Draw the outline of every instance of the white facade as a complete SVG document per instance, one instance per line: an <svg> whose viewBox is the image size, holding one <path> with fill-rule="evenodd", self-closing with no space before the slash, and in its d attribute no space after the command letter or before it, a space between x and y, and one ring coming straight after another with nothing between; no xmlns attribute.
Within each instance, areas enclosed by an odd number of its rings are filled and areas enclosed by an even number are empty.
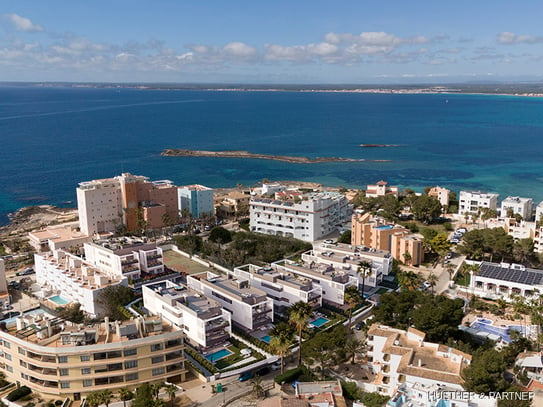
<svg viewBox="0 0 543 407"><path fill-rule="evenodd" d="M536 298L538 293L543 291L543 270L529 269L522 265L517 264L481 262L479 272L475 274L471 273L470 284L470 292L476 295L492 299L503 298L506 300L512 300L514 296L520 295L528 299Z"/></svg>
<svg viewBox="0 0 543 407"><path fill-rule="evenodd" d="M97 233L114 232L117 227L123 222L123 210L121 184L118 179L103 179L85 182L81 182L76 190L80 229L83 234L88 235L93 235Z"/></svg>
<svg viewBox="0 0 543 407"><path fill-rule="evenodd" d="M142 286L144 306L151 313L159 316L183 331L192 344L202 349L217 346L227 341L231 333L231 314L221 307L219 303L192 290L169 281Z"/></svg>
<svg viewBox="0 0 543 407"><path fill-rule="evenodd" d="M503 217L507 216L508 210L512 210L513 214L517 214L521 215L523 219L528 221L532 219L533 204L533 200L530 198L514 197L510 196L503 200L501 204L500 215Z"/></svg>
<svg viewBox="0 0 543 407"><path fill-rule="evenodd" d="M106 273L116 278L127 277L134 279L140 278L142 273L153 274L158 274L164 272L163 255L162 249L154 244L146 244L122 246L117 243L106 244L106 246L94 243L85 243L84 248L86 260L102 270Z"/></svg>
<svg viewBox="0 0 543 407"><path fill-rule="evenodd" d="M432 188L428 191L428 195L434 197L439 201L442 206L448 206L450 197L450 190L437 186Z"/></svg>
<svg viewBox="0 0 543 407"><path fill-rule="evenodd" d="M185 208L195 217L199 218L205 215L214 215L214 193L213 189L200 185L190 185L186 186L178 187L178 206L180 214Z"/></svg>
<svg viewBox="0 0 543 407"><path fill-rule="evenodd" d="M488 208L493 210L497 210L497 203L499 195L492 193L486 193L478 191L460 191L459 200L458 210L458 214L463 215L467 212L468 213L477 213L480 208Z"/></svg>
<svg viewBox="0 0 543 407"><path fill-rule="evenodd" d="M313 262L323 264L331 265L336 269L347 271L350 275L358 279L359 287L363 284L367 287L375 287L383 280L383 276L388 275L392 269L393 259L390 252L382 250L372 249L362 246L354 246L340 243L332 244L320 243L322 244L314 244L312 250L302 254L302 260L307 263ZM365 277L358 273L359 264L364 261L371 263L371 269L367 271Z"/></svg>
<svg viewBox="0 0 543 407"><path fill-rule="evenodd" d="M351 209L346 199L343 195L335 193L319 193L305 196L300 202L276 200L264 198L253 198L250 202L250 225L251 231L267 234L291 237L306 241L314 241L335 231L338 225L349 220Z"/></svg>
<svg viewBox="0 0 543 407"><path fill-rule="evenodd" d="M302 264L286 259L271 264L274 269L282 273L289 273L301 277L310 279L314 284L319 285L322 289L322 299L336 305L345 305L344 297L346 288L350 286L358 287L358 278L350 275L348 271L334 268L332 265L321 264L312 262Z"/></svg>
<svg viewBox="0 0 543 407"><path fill-rule="evenodd" d="M409 328L405 331L381 325L372 325L368 332L368 350L367 355L371 361L371 365L376 377L373 384L375 391L391 396L404 382L411 387L416 384L428 387L441 385L453 390L460 391L464 390L462 386L463 380L461 375L462 369L471 363L471 356L448 346L424 341L425 334L413 328Z"/></svg>
<svg viewBox="0 0 543 407"><path fill-rule="evenodd" d="M81 304L81 309L93 316L100 316L103 311L102 306L98 300L103 290L107 287L121 284L127 286L127 278L116 278L109 275L100 270L95 266L85 261L80 258L62 250L34 255L36 278L37 284L41 285L44 296L58 294L69 301Z"/></svg>
<svg viewBox="0 0 543 407"><path fill-rule="evenodd" d="M366 196L374 198L383 196L388 195L392 195L398 197L398 186L388 186L386 181L380 180L377 184L371 185L367 185Z"/></svg>
<svg viewBox="0 0 543 407"><path fill-rule="evenodd" d="M278 192L286 191L286 187L278 183L264 183L262 184L261 193L263 195L273 195Z"/></svg>
<svg viewBox="0 0 543 407"><path fill-rule="evenodd" d="M240 279L244 279L250 281L251 285L264 291L274 302L274 307L280 311L298 302L304 302L314 307L320 307L322 304L322 288L318 285L314 284L310 279L293 275L277 269L273 264L271 267L261 267L251 264L246 265L234 268L233 275Z"/></svg>
<svg viewBox="0 0 543 407"><path fill-rule="evenodd" d="M232 320L240 326L251 331L268 326L273 322L273 316L274 304L272 299L267 297L265 292L250 285L248 280L226 278L210 272L204 272L187 276L187 283L188 287L220 303L223 308L230 312L232 316Z"/></svg>

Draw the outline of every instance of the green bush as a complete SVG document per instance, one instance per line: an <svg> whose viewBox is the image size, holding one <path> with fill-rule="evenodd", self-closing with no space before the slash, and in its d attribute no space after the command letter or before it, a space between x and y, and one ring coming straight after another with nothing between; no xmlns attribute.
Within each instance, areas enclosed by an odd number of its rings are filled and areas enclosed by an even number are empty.
<svg viewBox="0 0 543 407"><path fill-rule="evenodd" d="M8 401L15 401L31 393L31 389L30 388L26 386L22 386L22 387L16 389L9 393L7 397L6 397Z"/></svg>
<svg viewBox="0 0 543 407"><path fill-rule="evenodd" d="M55 406L61 406L63 402L62 400L56 400L55 402Z"/></svg>
<svg viewBox="0 0 543 407"><path fill-rule="evenodd" d="M355 382L351 382L341 381L342 391L343 389L343 394L347 399L352 400L359 400L361 397L363 392L362 391L356 384Z"/></svg>
<svg viewBox="0 0 543 407"><path fill-rule="evenodd" d="M315 380L315 375L305 366L300 366L286 371L282 374L277 375L274 379L276 383L280 384L284 382L292 382L297 379L302 377L305 379L310 381Z"/></svg>

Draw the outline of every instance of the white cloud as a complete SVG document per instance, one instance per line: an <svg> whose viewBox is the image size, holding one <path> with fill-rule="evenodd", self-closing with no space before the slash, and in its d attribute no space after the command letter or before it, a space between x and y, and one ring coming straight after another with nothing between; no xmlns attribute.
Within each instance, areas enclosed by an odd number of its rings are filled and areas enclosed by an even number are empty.
<svg viewBox="0 0 543 407"><path fill-rule="evenodd" d="M240 57L245 58L254 56L258 53L256 49L245 44L241 42L232 42L227 44L223 47L223 51L228 55L235 57Z"/></svg>
<svg viewBox="0 0 543 407"><path fill-rule="evenodd" d="M20 16L16 14L4 14L4 18L11 22L17 31L34 32L44 31L43 27L39 25L33 24L31 20L27 18Z"/></svg>
<svg viewBox="0 0 543 407"><path fill-rule="evenodd" d="M498 43L507 45L514 44L524 43L529 44L543 43L543 37L532 36L528 35L518 35L512 32L502 32L498 34Z"/></svg>

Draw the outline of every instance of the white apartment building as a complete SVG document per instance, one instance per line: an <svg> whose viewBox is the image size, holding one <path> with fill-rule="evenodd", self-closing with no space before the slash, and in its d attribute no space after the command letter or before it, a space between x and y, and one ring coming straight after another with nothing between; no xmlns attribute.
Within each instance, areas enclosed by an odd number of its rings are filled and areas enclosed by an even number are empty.
<svg viewBox="0 0 543 407"><path fill-rule="evenodd" d="M458 214L463 215L466 213L477 213L480 208L487 208L497 210L497 203L499 195L492 193L486 193L478 191L460 191L459 197Z"/></svg>
<svg viewBox="0 0 543 407"><path fill-rule="evenodd" d="M351 212L351 208L347 200L343 195L336 193L315 193L313 194L305 195L301 201L287 201L264 198L252 198L249 205L250 211L250 225L251 231L267 234L291 237L306 241L315 241L327 235L336 230L338 225L349 220Z"/></svg>
<svg viewBox="0 0 543 407"><path fill-rule="evenodd" d="M367 197L372 197L374 198L387 195L392 195L397 198L399 194L398 187L396 186L388 186L388 182L382 180L373 185L367 185L366 194Z"/></svg>
<svg viewBox="0 0 543 407"><path fill-rule="evenodd" d="M34 255L36 278L37 283L42 286L41 296L48 297L58 294L67 302L80 303L82 310L95 317L100 316L104 309L98 300L103 290L107 287L121 284L127 286L127 279L123 277L114 277L105 273L94 265L74 255L62 250L38 254ZM50 304L54 307L58 302Z"/></svg>
<svg viewBox="0 0 543 407"><path fill-rule="evenodd" d="M123 203L121 186L119 180L114 178L102 179L85 182L81 182L76 190L80 229L83 234L88 235L93 235L96 233L101 233L114 232L117 227L123 223Z"/></svg>
<svg viewBox="0 0 543 407"><path fill-rule="evenodd" d="M181 214L184 209L187 209L192 216L199 218L205 215L214 215L214 193L213 189L201 185L195 184L186 186L178 187L178 203L179 213Z"/></svg>
<svg viewBox="0 0 543 407"><path fill-rule="evenodd" d="M540 221L542 216L543 216L543 201L536 206L535 213L535 221L539 222Z"/></svg>
<svg viewBox="0 0 543 407"><path fill-rule="evenodd" d="M345 305L344 299L345 291L349 286L358 287L358 278L350 275L348 271L341 268L336 268L332 265L313 262L304 262L300 263L285 259L274 263L273 262L272 267L279 272L283 273L287 273L309 279L315 284L322 288L322 300L337 305Z"/></svg>
<svg viewBox="0 0 543 407"><path fill-rule="evenodd" d="M331 265L336 269L348 271L350 275L357 278L359 286L363 284L367 287L375 287L383 280L383 276L388 276L392 269L393 259L390 252L383 250L373 249L363 246L356 246L339 243L329 244L321 243L319 244L314 244L312 250L302 254L302 260L308 264L312 262L317 263ZM372 266L366 272L365 278L357 272L361 262L367 262Z"/></svg>
<svg viewBox="0 0 543 407"><path fill-rule="evenodd" d="M368 349L367 354L376 378L367 386L369 391L376 391L383 394L392 395L396 389L404 384L411 388L416 385L428 387L440 385L456 391L463 391L462 370L471 363L471 356L448 346L424 341L425 334L411 327L406 331L392 328L388 326L373 324L368 331Z"/></svg>
<svg viewBox="0 0 543 407"><path fill-rule="evenodd" d="M242 327L250 331L269 326L273 321L274 304L272 299L267 297L265 292L250 285L249 281L244 279L220 276L211 272L204 272L187 276L187 283L188 287L220 303L222 307L231 313L233 322Z"/></svg>
<svg viewBox="0 0 543 407"><path fill-rule="evenodd" d="M162 249L155 244L136 244L122 245L113 241L100 244L92 243L85 243L84 248L86 260L94 265L110 276L117 278L126 277L134 280L142 277L142 274L158 274L164 272L163 255Z"/></svg>
<svg viewBox="0 0 543 407"><path fill-rule="evenodd" d="M307 303L313 307L320 307L322 304L322 288L318 285L313 283L311 279L280 270L274 265L267 267L260 267L252 264L249 264L234 268L233 275L242 280L248 280L252 286L260 289L266 293L268 297L273 300L275 309L280 312L296 303L301 301Z"/></svg>
<svg viewBox="0 0 543 407"><path fill-rule="evenodd" d="M506 217L509 210L512 210L513 214L517 214L521 215L523 219L528 221L532 220L533 204L533 199L527 198L509 196L503 200L501 204L500 213L501 217Z"/></svg>
<svg viewBox="0 0 543 407"><path fill-rule="evenodd" d="M447 206L449 205L450 195L450 190L439 186L434 186L436 187L432 187L428 192L428 195L434 197L439 201L442 206Z"/></svg>
<svg viewBox="0 0 543 407"><path fill-rule="evenodd" d="M275 193L285 191L286 187L278 183L263 183L261 189L261 194L264 195L275 195Z"/></svg>
<svg viewBox="0 0 543 407"><path fill-rule="evenodd" d="M543 270L531 269L519 264L481 262L479 272L475 274L471 273L470 284L469 291L473 294L492 299L503 298L511 301L513 296L520 295L528 299L537 297L537 293L543 292Z"/></svg>
<svg viewBox="0 0 543 407"><path fill-rule="evenodd" d="M485 221L485 228L495 228L499 227L504 229L507 233L515 239L522 239L529 238L534 239L536 232L536 222L529 222L522 220L518 223L515 218L509 218L495 218Z"/></svg>
<svg viewBox="0 0 543 407"><path fill-rule="evenodd" d="M151 313L159 316L182 331L193 346L198 347L201 351L221 345L229 339L231 332L231 313L222 308L220 303L193 290L169 281L159 283L146 285L142 287L144 306Z"/></svg>

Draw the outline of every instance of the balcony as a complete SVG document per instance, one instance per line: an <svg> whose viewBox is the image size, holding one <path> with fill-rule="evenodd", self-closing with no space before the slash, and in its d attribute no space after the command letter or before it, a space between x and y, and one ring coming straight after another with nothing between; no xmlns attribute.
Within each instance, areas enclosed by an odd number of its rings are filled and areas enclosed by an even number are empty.
<svg viewBox="0 0 543 407"><path fill-rule="evenodd" d="M220 320L221 321L217 323L213 322L208 324L206 324L205 329L206 333L210 333L217 330L221 330L229 325L228 321Z"/></svg>
<svg viewBox="0 0 543 407"><path fill-rule="evenodd" d="M130 265L136 263L138 263L138 259L132 258L134 259L126 259L121 261L121 265L123 266Z"/></svg>
<svg viewBox="0 0 543 407"><path fill-rule="evenodd" d="M156 254L154 255L149 255L147 256L147 260L148 262L154 260L163 258L161 254Z"/></svg>
<svg viewBox="0 0 543 407"><path fill-rule="evenodd" d="M271 308L267 307L264 307L260 308L253 308L253 319L256 317L260 316L260 315L269 313L273 310Z"/></svg>

